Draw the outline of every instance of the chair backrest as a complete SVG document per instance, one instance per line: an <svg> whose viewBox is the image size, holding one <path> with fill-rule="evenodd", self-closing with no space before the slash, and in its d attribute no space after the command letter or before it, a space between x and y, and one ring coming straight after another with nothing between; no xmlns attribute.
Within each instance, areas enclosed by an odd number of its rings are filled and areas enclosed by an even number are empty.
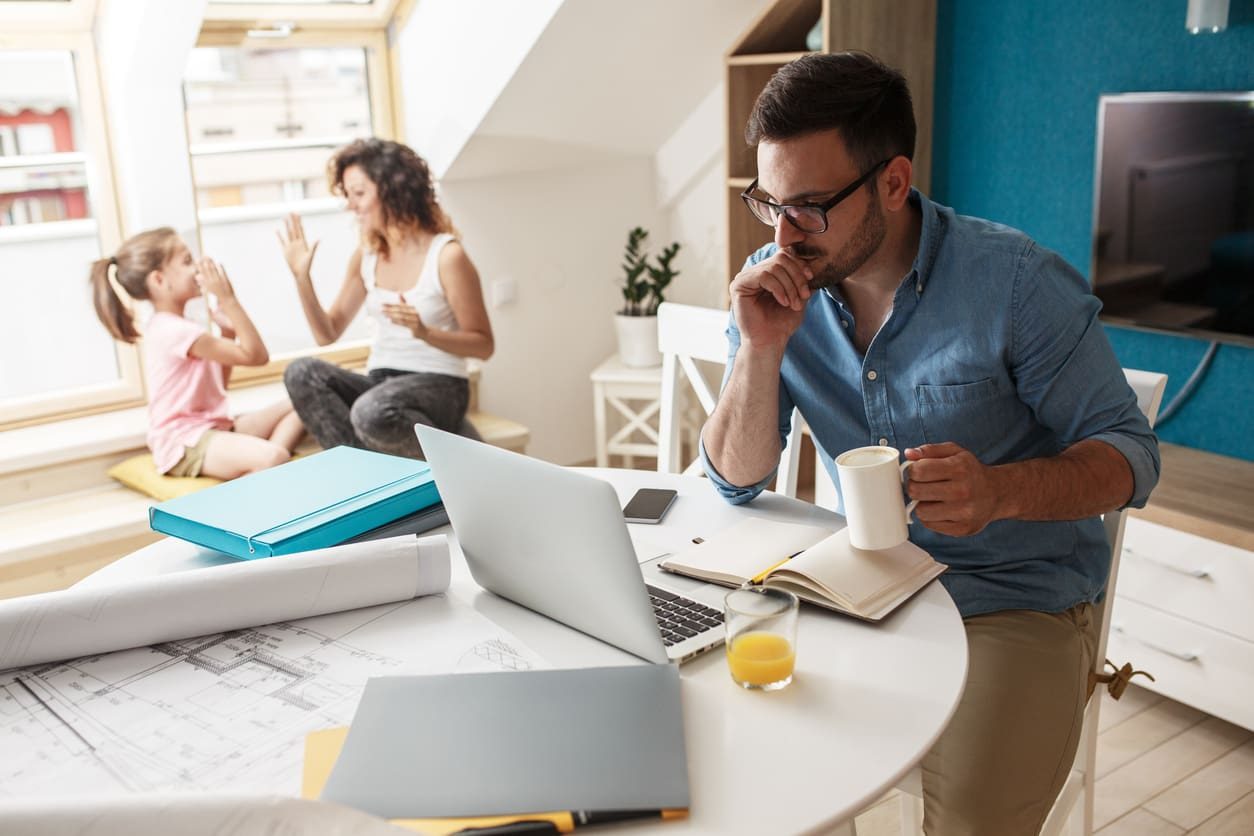
<svg viewBox="0 0 1254 836"><path fill-rule="evenodd" d="M686 379L707 417L713 410L718 398L694 361L698 360L726 364L728 345L724 334L727 322L727 312L722 310L670 303L664 303L658 307L658 347L663 356L661 401L659 415L658 471L666 473L695 472L697 461L684 466L680 461L680 412L683 402L683 384Z"/></svg>
<svg viewBox="0 0 1254 836"><path fill-rule="evenodd" d="M695 460L685 466L680 462L680 409L683 402L683 386L686 379L706 416L713 412L718 397L700 371L696 360L726 365L728 349L725 333L728 317L726 310L686 305L667 302L658 307L658 347L663 356L661 401L659 415L659 438L658 471L668 473L682 472L686 474L700 472L699 461ZM798 413L793 410L793 429L783 454L780 476L777 480L777 491L795 497L798 423Z"/></svg>
<svg viewBox="0 0 1254 836"><path fill-rule="evenodd" d="M1114 593L1122 547L1122 539L1125 522L1125 512L1121 510L1104 514L1103 519L1108 541L1112 549L1111 567L1106 586L1106 594L1101 608L1099 625L1100 629L1095 662L1096 669L1100 674L1104 664ZM1124 374L1137 399L1138 406L1145 415L1150 426L1154 427L1168 377L1160 373L1124 368Z"/></svg>

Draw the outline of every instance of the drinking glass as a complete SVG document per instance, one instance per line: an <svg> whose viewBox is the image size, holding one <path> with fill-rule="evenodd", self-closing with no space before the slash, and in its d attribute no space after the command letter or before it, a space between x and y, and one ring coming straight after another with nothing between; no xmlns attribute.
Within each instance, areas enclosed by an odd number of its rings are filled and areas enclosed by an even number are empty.
<svg viewBox="0 0 1254 836"><path fill-rule="evenodd" d="M785 590L759 586L746 586L730 591L725 598L726 648L731 679L745 689L770 691L784 688L792 681L795 661L796 629L799 605L797 596Z"/></svg>

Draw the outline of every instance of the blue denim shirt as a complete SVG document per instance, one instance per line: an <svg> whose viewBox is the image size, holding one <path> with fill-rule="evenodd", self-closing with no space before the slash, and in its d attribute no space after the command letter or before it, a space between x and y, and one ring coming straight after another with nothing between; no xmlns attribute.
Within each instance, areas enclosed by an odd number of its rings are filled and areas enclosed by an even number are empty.
<svg viewBox="0 0 1254 836"><path fill-rule="evenodd" d="M854 319L835 287L811 296L800 328L789 341L782 364L779 412L781 444L785 442L794 405L810 426L822 462L838 487L833 456L859 446L885 444L901 450L926 443L956 442L990 465L1055 455L1082 439L1098 439L1118 449L1130 464L1136 485L1129 505L1141 508L1156 483L1160 465L1156 439L1141 412L1096 316L1101 303L1088 292L1088 282L1058 256L1012 228L961 215L912 191L911 199L922 211L922 232L915 264L895 292L892 311L863 356L853 344ZM1101 598L1110 563L1110 550L1099 517L1071 521L995 521L976 535L952 538L913 522L909 538L950 568L940 578L964 617L1011 608L1055 612ZM736 505L754 499L773 476L751 486L732 486L716 472L702 446L701 457L707 473L723 496ZM733 318L727 330L730 374L741 339ZM754 253L747 264L754 264L777 251L773 243Z"/></svg>

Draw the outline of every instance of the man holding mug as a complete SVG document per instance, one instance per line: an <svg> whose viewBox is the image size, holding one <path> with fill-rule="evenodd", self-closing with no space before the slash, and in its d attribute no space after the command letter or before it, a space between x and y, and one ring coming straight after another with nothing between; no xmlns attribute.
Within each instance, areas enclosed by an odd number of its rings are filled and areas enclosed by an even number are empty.
<svg viewBox="0 0 1254 836"><path fill-rule="evenodd" d="M916 128L909 91L902 75L866 54L808 55L780 69L757 99L745 135L757 151L759 177L743 195L749 211L775 229L775 242L754 253L730 285L729 361L720 402L701 433L703 466L720 492L735 504L758 495L776 472L794 406L800 409L834 479L833 455L868 445L902 448L911 464L906 491L917 503L909 537L950 569L940 577L965 619L970 655L967 689L952 722L923 763L927 833L1036 834L1074 760L1096 643L1097 611L1112 557L1098 515L1116 508L1143 506L1159 475L1158 446L1097 320L1098 305L1082 275L1019 231L955 213L910 188Z"/></svg>

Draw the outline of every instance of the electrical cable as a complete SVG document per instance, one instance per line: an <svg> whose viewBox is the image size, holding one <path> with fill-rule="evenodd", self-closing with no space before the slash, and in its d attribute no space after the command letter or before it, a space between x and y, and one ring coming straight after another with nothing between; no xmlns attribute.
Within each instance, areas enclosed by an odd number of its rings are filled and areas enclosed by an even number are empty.
<svg viewBox="0 0 1254 836"><path fill-rule="evenodd" d="M1211 364L1219 346L1219 341L1212 341L1196 367L1180 390L1160 412L1155 427L1160 427L1171 419L1191 396L1209 368Z"/></svg>

